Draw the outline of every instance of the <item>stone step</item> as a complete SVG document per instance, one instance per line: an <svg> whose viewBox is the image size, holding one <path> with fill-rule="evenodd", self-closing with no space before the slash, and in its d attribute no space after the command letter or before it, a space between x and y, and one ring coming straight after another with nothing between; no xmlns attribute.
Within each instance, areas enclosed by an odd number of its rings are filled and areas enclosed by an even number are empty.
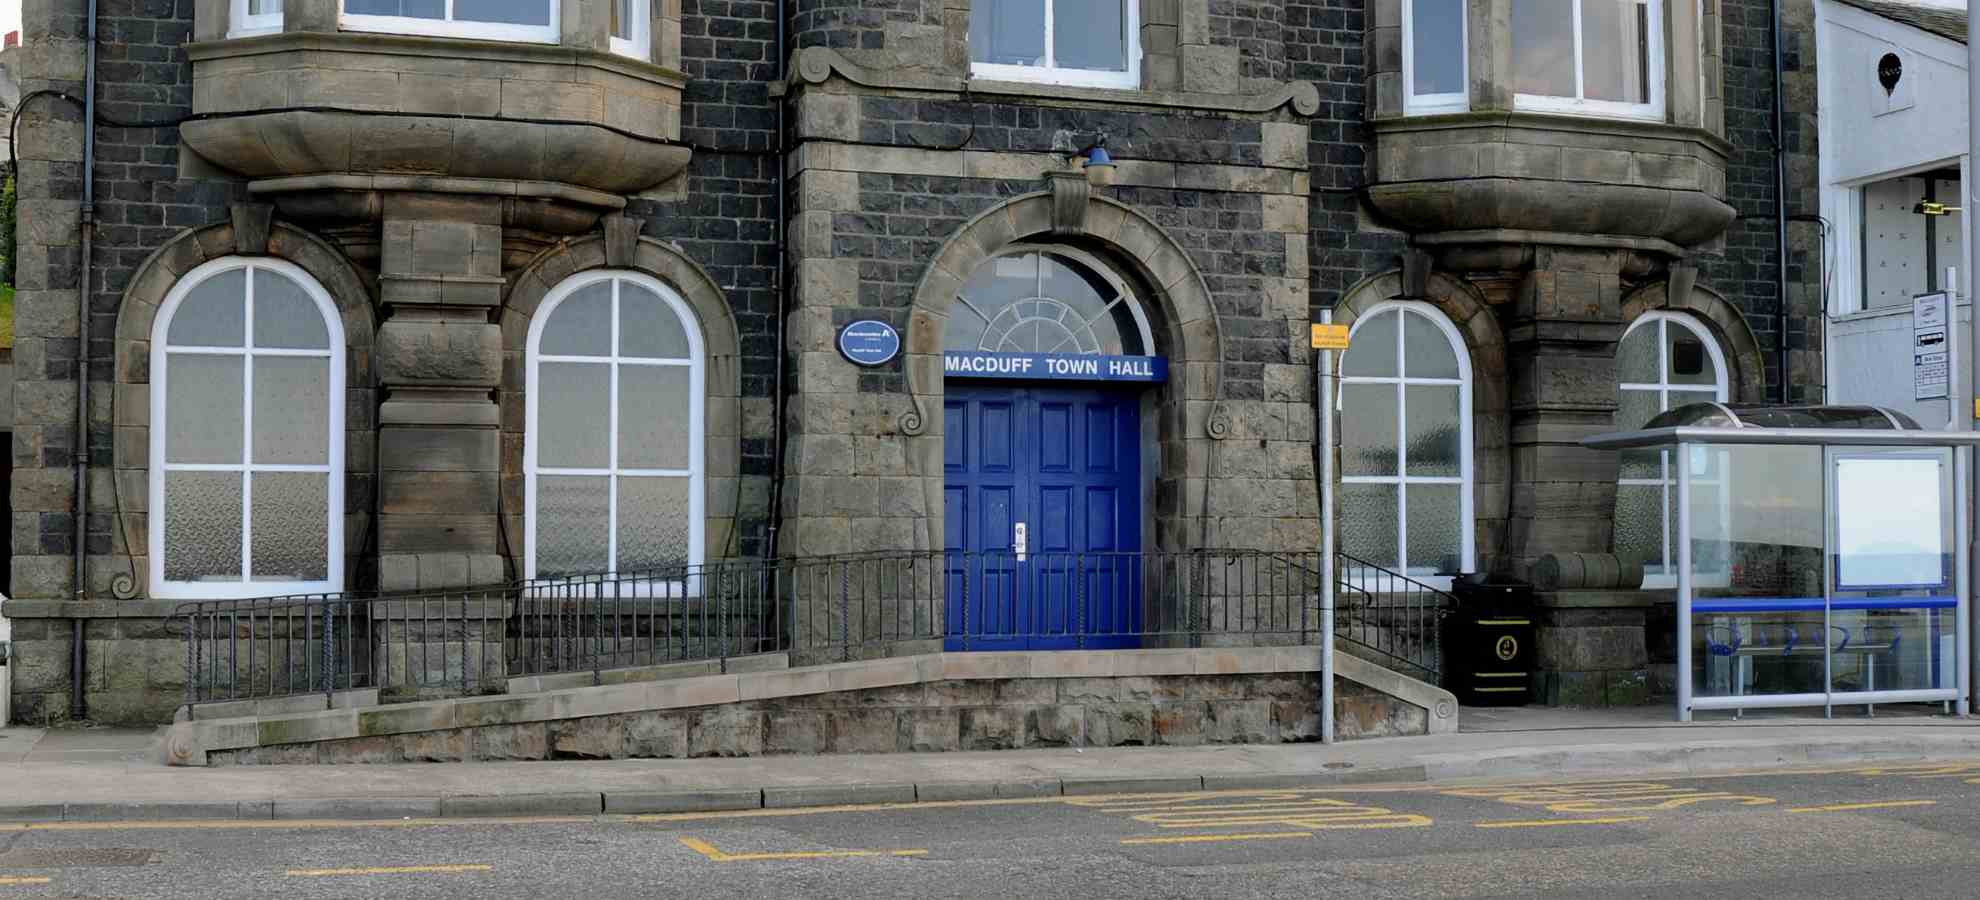
<svg viewBox="0 0 1980 900"><path fill-rule="evenodd" d="M778 652L731 657L726 660L697 660L638 667L628 667L602 670L514 677L507 680L507 694L518 694L598 686L660 681L701 676L775 671L790 668L789 657L786 653Z"/></svg>

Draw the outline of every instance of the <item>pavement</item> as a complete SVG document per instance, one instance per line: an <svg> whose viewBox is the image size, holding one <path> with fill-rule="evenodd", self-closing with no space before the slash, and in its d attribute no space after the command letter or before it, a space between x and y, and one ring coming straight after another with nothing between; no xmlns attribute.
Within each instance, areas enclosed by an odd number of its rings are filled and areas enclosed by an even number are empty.
<svg viewBox="0 0 1980 900"><path fill-rule="evenodd" d="M1113 793L1319 787L1377 783L1420 784L1631 773L1682 775L1907 761L1980 759L1980 720L1936 715L1934 707L1882 707L1874 720L1858 712L1832 719L1794 715L1722 717L1685 725L1670 722L1667 707L1616 711L1462 710L1459 734L1319 744L1029 750L1020 751L720 759L192 768L163 766L158 730L0 728L0 822L192 819L303 819L638 814L1078 796Z"/></svg>
<svg viewBox="0 0 1980 900"><path fill-rule="evenodd" d="M1545 779L1506 783L1397 784L1071 796L654 814L576 814L527 817L0 823L0 898L11 897L366 897L537 900L548 897L840 898L1314 898L1346 900L1531 897L1550 900L1963 897L1980 881L1980 760L1774 769L1764 773Z"/></svg>

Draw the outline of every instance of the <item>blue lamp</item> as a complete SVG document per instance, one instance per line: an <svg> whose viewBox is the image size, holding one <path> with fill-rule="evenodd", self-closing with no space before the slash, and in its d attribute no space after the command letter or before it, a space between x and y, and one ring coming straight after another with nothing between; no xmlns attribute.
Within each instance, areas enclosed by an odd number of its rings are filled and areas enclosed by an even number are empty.
<svg viewBox="0 0 1980 900"><path fill-rule="evenodd" d="M1088 182L1094 186L1106 186L1114 183L1116 175L1116 165L1105 147L1107 137L1103 134L1092 144L1080 151L1076 156L1083 161L1083 169L1087 177Z"/></svg>

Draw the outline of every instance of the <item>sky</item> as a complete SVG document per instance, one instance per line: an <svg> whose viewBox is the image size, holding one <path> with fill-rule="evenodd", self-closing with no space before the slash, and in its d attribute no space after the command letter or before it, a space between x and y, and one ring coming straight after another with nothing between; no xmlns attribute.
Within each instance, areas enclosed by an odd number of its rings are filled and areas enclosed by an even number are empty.
<svg viewBox="0 0 1980 900"><path fill-rule="evenodd" d="M0 34L20 29L22 0L0 0Z"/></svg>

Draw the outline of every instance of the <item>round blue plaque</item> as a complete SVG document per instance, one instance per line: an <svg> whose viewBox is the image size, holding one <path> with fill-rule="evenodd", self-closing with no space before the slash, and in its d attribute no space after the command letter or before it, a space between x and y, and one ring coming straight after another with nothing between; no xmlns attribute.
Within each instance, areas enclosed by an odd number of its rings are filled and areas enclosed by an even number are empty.
<svg viewBox="0 0 1980 900"><path fill-rule="evenodd" d="M839 348L843 356L855 364L869 367L883 365L892 360L900 351L901 339L897 330L886 322L874 320L861 320L849 324L841 330L838 340Z"/></svg>

